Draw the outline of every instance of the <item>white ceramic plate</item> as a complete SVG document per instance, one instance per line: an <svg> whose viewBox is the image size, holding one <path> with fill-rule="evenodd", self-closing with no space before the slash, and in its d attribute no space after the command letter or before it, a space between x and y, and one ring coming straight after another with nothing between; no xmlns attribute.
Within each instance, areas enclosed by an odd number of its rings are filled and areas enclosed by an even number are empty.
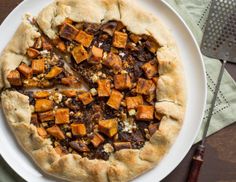
<svg viewBox="0 0 236 182"><path fill-rule="evenodd" d="M168 154L164 158L156 168L145 174L135 180L137 182L149 181L150 182L159 181L169 174L182 160L189 150L195 139L200 127L204 109L206 98L206 83L205 70L200 52L196 42L187 26L172 8L167 5L164 1L156 0L138 0L138 2L141 6L159 17L171 30L178 44L180 51L185 71L185 77L187 82L188 94L187 111L183 127L175 143ZM55 179L47 177L40 172L36 166L32 163L30 158L22 151L14 139L13 135L4 121L2 113L0 115L1 122L0 123L0 152L2 156L11 167L23 178L28 181L43 182L55 181ZM0 28L0 52L2 51L14 33L21 21L22 14L29 13L36 15L44 7L49 4L53 0L25 0L10 14L2 24Z"/></svg>

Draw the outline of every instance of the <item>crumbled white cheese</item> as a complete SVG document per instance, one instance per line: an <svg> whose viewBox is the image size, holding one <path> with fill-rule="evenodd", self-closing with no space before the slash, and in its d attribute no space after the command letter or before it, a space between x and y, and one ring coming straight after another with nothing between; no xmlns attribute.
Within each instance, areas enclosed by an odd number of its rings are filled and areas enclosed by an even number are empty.
<svg viewBox="0 0 236 182"><path fill-rule="evenodd" d="M90 89L90 93L94 96L96 96L98 93L96 89L95 88L91 88L93 89Z"/></svg>
<svg viewBox="0 0 236 182"><path fill-rule="evenodd" d="M52 95L53 98L52 99L58 104L61 102L63 97L62 94L58 93L54 93L53 97ZM50 98L49 97L49 99L50 99Z"/></svg>
<svg viewBox="0 0 236 182"><path fill-rule="evenodd" d="M136 110L134 109L132 109L128 111L129 115L132 116L136 115Z"/></svg>
<svg viewBox="0 0 236 182"><path fill-rule="evenodd" d="M109 143L105 144L103 147L105 152L108 153L112 153L114 150L113 146Z"/></svg>
<svg viewBox="0 0 236 182"><path fill-rule="evenodd" d="M125 70L122 70L121 73L122 74L126 74L129 73Z"/></svg>
<svg viewBox="0 0 236 182"><path fill-rule="evenodd" d="M42 50L44 51L40 51L40 54L44 57L48 57L50 54L51 53L47 50Z"/></svg>
<svg viewBox="0 0 236 182"><path fill-rule="evenodd" d="M125 55L125 53L124 52L120 52L119 55L119 56L124 57Z"/></svg>
<svg viewBox="0 0 236 182"><path fill-rule="evenodd" d="M123 131L125 132L132 133L132 130L137 128L135 121L134 123L133 120L129 118L130 119L127 119L123 121L124 125Z"/></svg>
<svg viewBox="0 0 236 182"><path fill-rule="evenodd" d="M95 73L92 77L93 84L94 82L95 84L98 80L99 78Z"/></svg>
<svg viewBox="0 0 236 182"><path fill-rule="evenodd" d="M103 44L101 41L98 45L99 49Z"/></svg>

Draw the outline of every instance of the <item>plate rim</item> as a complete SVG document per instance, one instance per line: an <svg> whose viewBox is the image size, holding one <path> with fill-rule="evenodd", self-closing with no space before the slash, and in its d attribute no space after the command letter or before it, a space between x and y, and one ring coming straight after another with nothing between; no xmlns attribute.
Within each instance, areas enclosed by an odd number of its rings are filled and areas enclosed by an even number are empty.
<svg viewBox="0 0 236 182"><path fill-rule="evenodd" d="M204 96L202 99L205 104L204 105L202 108L201 120L198 125L198 127L193 138L191 143L193 144L198 134L203 121L204 112L206 107L207 95L207 86L206 69L203 61L203 57L195 37L194 36L192 32L186 23L176 10L167 2L164 0L160 0L160 2L176 15L190 35L192 40L193 40L195 47L196 47L198 56L201 58L199 61L201 64L201 69L203 70L204 74L203 78L204 78L203 82L204 88ZM22 172L19 171L15 169L14 162L10 162L9 158L7 157L5 152L4 149L0 148L0 153L2 157L6 162L12 169L13 170L26 181L29 180L28 177L22 175ZM28 0L24 0L14 8L8 15L1 24L0 27L1 30L2 28L14 14L17 11L26 3L30 1ZM164 174L158 179L161 180L173 171L180 163L184 158L192 146L191 144L189 147L187 147L186 151L182 157L176 165L171 167L172 169L166 174ZM27 155L28 158L29 155L24 152L24 155ZM183 125L184 125L183 123L182 127L183 129ZM1 144L1 140L0 138L0 142ZM9 38L8 42L10 40Z"/></svg>

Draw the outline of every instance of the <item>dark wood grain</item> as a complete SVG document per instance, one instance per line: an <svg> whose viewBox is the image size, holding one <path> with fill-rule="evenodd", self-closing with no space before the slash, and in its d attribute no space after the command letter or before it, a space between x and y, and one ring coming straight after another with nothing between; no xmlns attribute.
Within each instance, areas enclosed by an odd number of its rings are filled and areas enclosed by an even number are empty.
<svg viewBox="0 0 236 182"><path fill-rule="evenodd" d="M215 134L209 137L208 138L206 146L206 150L204 158L204 164L203 164L199 178L199 182L235 182L236 180L236 123L229 126ZM163 182L182 182L186 181L188 170L190 165L191 159L196 148L196 145L194 145L184 159L173 172L164 179ZM19 4L22 0L0 0L0 24L4 20L7 15L11 12L13 8ZM228 64L226 68L233 78L236 80L236 65ZM11 171L9 166L5 163L4 166L0 166L7 171L13 176L12 179L16 179L17 174L16 176L15 172ZM19 176L19 181L21 181ZM1 182L1 176L0 179Z"/></svg>

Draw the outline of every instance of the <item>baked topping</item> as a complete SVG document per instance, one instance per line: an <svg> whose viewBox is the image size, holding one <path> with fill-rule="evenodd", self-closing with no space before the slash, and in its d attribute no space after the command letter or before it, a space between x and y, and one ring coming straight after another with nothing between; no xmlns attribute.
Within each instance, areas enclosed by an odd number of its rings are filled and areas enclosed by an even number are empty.
<svg viewBox="0 0 236 182"><path fill-rule="evenodd" d="M35 40L35 45L27 50L27 55L30 60L30 64L22 63L14 70L10 71L7 78L11 86L28 96L32 110L31 123L37 127L38 135L43 138L49 138L56 152L61 156L71 153L77 153L84 157L107 160L113 152L126 149L140 149L145 144L158 129L161 116L154 112L154 104L156 101L156 84L158 80L158 62L156 56L159 45L152 37L145 35L137 35L130 32L121 22L111 21L101 25L81 22L77 23L67 18L63 24L58 27L59 31L58 35L54 40L50 40L43 35Z"/></svg>

